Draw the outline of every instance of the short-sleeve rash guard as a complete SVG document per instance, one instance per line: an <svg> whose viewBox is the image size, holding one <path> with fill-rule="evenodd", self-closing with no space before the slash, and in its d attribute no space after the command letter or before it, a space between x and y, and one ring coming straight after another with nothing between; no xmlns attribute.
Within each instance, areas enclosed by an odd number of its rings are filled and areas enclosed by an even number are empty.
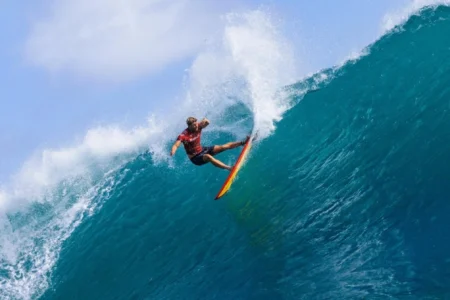
<svg viewBox="0 0 450 300"><path fill-rule="evenodd" d="M183 143L185 150L188 155L194 155L199 153L202 151L201 140L201 130L203 129L199 129L199 131L195 132L189 132L186 128L177 138L177 140L181 141Z"/></svg>

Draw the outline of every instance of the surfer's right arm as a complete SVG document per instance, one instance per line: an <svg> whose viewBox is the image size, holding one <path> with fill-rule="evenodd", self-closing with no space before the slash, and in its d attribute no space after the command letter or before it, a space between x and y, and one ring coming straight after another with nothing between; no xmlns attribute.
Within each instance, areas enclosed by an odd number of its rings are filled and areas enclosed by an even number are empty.
<svg viewBox="0 0 450 300"><path fill-rule="evenodd" d="M173 156L175 153L177 149L181 143L181 140L177 139L177 141L173 144L170 155Z"/></svg>

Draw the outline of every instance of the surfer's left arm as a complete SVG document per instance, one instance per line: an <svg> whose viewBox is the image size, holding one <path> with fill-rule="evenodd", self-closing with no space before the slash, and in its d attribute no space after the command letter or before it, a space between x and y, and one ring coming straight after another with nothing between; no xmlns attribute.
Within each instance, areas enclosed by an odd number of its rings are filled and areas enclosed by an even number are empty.
<svg viewBox="0 0 450 300"><path fill-rule="evenodd" d="M209 124L209 120L207 118L203 118L201 122L200 123L202 128L204 128L208 126Z"/></svg>

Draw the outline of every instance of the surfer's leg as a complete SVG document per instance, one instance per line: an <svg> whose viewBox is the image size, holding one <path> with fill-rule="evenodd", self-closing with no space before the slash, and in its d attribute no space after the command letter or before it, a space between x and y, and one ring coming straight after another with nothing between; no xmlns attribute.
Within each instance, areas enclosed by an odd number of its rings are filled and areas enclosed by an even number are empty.
<svg viewBox="0 0 450 300"><path fill-rule="evenodd" d="M216 159L211 155L210 154L206 154L204 155L203 156L203 160L207 162L211 162L214 166L224 169L229 170L231 171L232 167L226 165L220 161Z"/></svg>
<svg viewBox="0 0 450 300"><path fill-rule="evenodd" d="M217 154L222 152L226 150L233 149L237 147L242 146L245 144L249 137L247 137L246 140L242 141L234 142L230 142L226 144L222 145L218 145L214 146L213 150L213 154Z"/></svg>

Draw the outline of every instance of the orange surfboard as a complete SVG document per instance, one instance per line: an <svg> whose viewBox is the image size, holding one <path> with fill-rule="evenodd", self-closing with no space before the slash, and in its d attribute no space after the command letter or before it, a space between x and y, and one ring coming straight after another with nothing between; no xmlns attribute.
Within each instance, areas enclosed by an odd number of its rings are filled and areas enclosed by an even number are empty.
<svg viewBox="0 0 450 300"><path fill-rule="evenodd" d="M253 139L254 141L255 137L250 137L246 143L241 151L240 155L238 156L236 164L234 166L230 172L222 187L219 191L215 198L215 201L219 199L228 192L231 186L235 179L237 174L242 166L249 152L252 145Z"/></svg>

